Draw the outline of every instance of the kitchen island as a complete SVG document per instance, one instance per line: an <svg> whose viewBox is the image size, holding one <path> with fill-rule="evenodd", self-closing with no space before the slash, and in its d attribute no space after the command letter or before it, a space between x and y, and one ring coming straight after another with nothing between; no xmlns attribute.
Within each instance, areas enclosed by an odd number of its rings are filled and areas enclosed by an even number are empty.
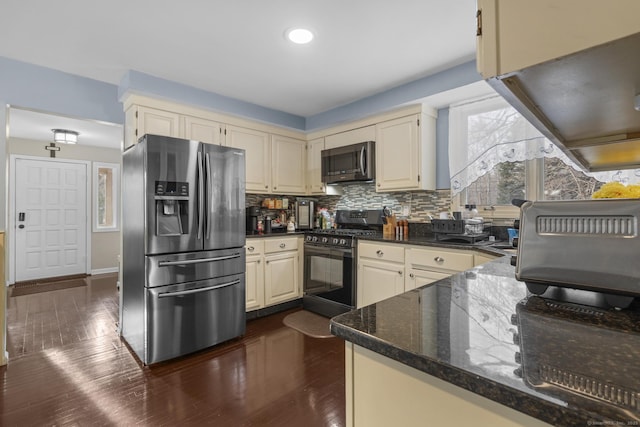
<svg viewBox="0 0 640 427"><path fill-rule="evenodd" d="M623 311L587 306L581 303L599 304L600 300L585 292L551 290L555 299L528 296L525 284L517 281L507 256L434 283L333 318L330 325L333 334L346 340L347 426L410 425L450 425L535 426L640 425L640 308L635 304Z"/></svg>

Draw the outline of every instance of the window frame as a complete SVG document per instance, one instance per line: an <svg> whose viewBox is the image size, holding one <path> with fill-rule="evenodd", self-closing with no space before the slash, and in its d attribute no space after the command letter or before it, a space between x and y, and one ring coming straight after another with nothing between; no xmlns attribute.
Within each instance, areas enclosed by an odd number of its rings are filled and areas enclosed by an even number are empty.
<svg viewBox="0 0 640 427"><path fill-rule="evenodd" d="M120 213L119 209L120 191L120 164L116 163L97 162L93 162L93 175L92 173L93 187L92 195L93 201L93 211L92 232L114 232L120 230ZM107 226L102 226L98 223L99 219L99 199L98 195L99 189L99 174L101 169L111 169L112 173L112 180L111 184L112 190L111 213L113 218L113 225Z"/></svg>

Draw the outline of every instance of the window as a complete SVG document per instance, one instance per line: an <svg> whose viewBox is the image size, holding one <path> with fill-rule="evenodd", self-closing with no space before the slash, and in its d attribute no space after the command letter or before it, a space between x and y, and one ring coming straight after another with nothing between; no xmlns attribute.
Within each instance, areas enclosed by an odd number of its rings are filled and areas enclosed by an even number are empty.
<svg viewBox="0 0 640 427"><path fill-rule="evenodd" d="M94 162L93 167L93 178L94 222L93 231L98 232L117 231L119 228L118 213L119 188L119 165L111 163L100 163Z"/></svg>
<svg viewBox="0 0 640 427"><path fill-rule="evenodd" d="M572 160L531 125L512 107L497 95L450 106L450 136L449 151L452 193L455 205L476 204L484 217L513 218L519 215L518 209L511 205L511 199L553 200L588 199L604 182L615 181L634 184L639 178L640 170L585 173Z"/></svg>

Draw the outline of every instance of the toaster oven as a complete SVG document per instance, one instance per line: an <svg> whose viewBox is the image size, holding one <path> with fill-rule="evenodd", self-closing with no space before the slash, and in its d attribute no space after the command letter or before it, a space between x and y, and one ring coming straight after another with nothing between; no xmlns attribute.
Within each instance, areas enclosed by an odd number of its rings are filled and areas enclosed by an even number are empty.
<svg viewBox="0 0 640 427"><path fill-rule="evenodd" d="M535 294L543 294L550 285L605 293L609 305L623 308L629 305L635 297L640 295L640 262L636 259L640 249L640 240L638 234L638 223L640 219L640 200L628 199L599 199L580 201L526 201L522 203L519 224L519 238L517 242L517 255L512 263L516 266L515 278L525 282L529 291Z"/></svg>

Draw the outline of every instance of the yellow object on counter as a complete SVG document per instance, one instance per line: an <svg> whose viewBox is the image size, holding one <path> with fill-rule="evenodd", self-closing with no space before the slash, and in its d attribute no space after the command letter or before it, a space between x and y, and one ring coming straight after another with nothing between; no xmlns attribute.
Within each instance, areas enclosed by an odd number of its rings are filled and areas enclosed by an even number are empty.
<svg viewBox="0 0 640 427"><path fill-rule="evenodd" d="M622 198L640 198L640 185L625 185L619 182L610 182L605 184L597 191L591 195L593 199Z"/></svg>

